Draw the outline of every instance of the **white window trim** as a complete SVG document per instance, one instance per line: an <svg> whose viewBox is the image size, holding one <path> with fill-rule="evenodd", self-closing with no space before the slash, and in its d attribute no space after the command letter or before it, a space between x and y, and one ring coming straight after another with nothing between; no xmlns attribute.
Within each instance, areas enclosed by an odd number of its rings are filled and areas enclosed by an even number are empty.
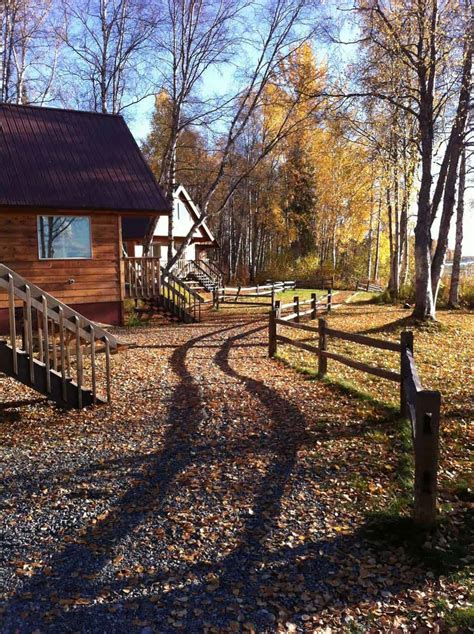
<svg viewBox="0 0 474 634"><path fill-rule="evenodd" d="M92 224L91 216L78 215L50 214L38 214L36 226L37 246L38 257L40 261L51 261L84 260L92 260L93 258ZM60 217L87 218L89 225L89 237L90 257L65 257L57 258L41 257L41 247L39 237L39 221L40 217L47 218L51 217L55 218Z"/></svg>

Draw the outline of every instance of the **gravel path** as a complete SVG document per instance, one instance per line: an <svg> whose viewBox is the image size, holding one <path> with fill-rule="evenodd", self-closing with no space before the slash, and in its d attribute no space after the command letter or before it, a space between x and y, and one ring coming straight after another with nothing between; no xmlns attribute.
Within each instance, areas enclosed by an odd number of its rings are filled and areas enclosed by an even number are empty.
<svg viewBox="0 0 474 634"><path fill-rule="evenodd" d="M367 443L366 431L382 422L363 403L320 382L310 381L282 364L267 358L266 323L260 315L223 313L202 324L155 326L119 331L138 345L113 356L114 405L84 412L65 413L8 379L0 379L2 499L0 506L0 632L194 632L353 631L360 627L386 632L429 617L433 583L398 549L377 552L361 536L363 496L353 483L375 465L383 473L384 453L391 449Z"/></svg>

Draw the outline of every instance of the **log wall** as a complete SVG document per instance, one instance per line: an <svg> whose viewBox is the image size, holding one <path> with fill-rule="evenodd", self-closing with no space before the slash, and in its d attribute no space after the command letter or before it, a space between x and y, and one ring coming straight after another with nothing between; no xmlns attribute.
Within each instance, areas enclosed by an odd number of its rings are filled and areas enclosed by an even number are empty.
<svg viewBox="0 0 474 634"><path fill-rule="evenodd" d="M84 214L73 212L52 211L42 210L37 214L4 210L0 210L0 261L30 281L56 297L64 303L78 306L79 311L81 303L90 305L121 302L123 295L123 283L121 267L121 241L120 218L117 214L97 213ZM92 259L70 259L40 260L38 248L37 227L37 216L37 215L88 215L91 219L92 245ZM0 290L0 310L7 307L7 295Z"/></svg>

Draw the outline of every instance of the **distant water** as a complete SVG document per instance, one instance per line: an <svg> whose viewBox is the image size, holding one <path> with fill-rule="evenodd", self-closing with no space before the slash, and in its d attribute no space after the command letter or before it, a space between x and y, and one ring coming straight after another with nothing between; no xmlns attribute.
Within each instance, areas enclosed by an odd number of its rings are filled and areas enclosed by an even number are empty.
<svg viewBox="0 0 474 634"><path fill-rule="evenodd" d="M460 262L461 267L472 266L474 266L474 256L469 256L461 258L461 264ZM453 262L452 261L448 261L444 264L446 268L451 268L453 264Z"/></svg>

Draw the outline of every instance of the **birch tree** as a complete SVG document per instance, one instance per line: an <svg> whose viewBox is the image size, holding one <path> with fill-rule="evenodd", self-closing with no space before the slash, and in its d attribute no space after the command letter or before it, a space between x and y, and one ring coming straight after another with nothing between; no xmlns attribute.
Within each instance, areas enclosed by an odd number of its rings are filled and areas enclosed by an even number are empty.
<svg viewBox="0 0 474 634"><path fill-rule="evenodd" d="M470 0L463 4L456 0L408 0L392 2L385 0L358 0L355 9L361 24L361 45L365 53L357 91L333 91L332 96L339 98L363 98L372 97L393 105L416 122L416 138L420 159L419 186L415 232L415 302L414 317L421 319L435 319L435 300L432 275L432 223L443 197L452 146L446 142L458 122L453 112L453 100L459 97L463 85L461 67L466 40L471 37L472 8ZM442 168L437 176L434 162L437 147L445 147ZM399 71L396 75L380 73L380 69L393 67L394 63Z"/></svg>
<svg viewBox="0 0 474 634"><path fill-rule="evenodd" d="M229 61L234 50L235 38L235 23L244 5L241 1L229 0L165 0L163 20L157 39L158 56L157 61L160 89L167 96L170 106L169 129L158 174L158 180L165 190L170 206L173 207L173 196L176 185L176 160L177 148L182 134L193 125L204 125L217 116L222 116L224 104L218 102L210 96L202 97L199 91L206 75L211 70L217 73L222 63ZM171 214L168 221L168 261L172 258L174 251L174 236L173 217ZM148 252L153 236L157 220L152 220L148 228L144 242L144 252Z"/></svg>
<svg viewBox="0 0 474 634"><path fill-rule="evenodd" d="M221 185L225 184L225 195L221 197L219 203L212 211L216 216L222 211L241 181L258 165L295 126L302 123L293 117L301 100L308 98L302 93L288 94L283 116L268 130L258 153L240 174L228 170L233 150L257 111L264 108L266 95L265 90L278 74L278 69L284 61L310 37L310 30L304 27L304 21L309 4L306 0L274 0L260 5L252 5L252 15L246 26L247 37L241 34L242 45L252 49L252 62L247 64L244 80L240 82L243 87L223 104L231 115L220 120L226 123L226 131L216 143L218 160L215 176L203 198L201 217L190 230L174 256L168 260L168 270L172 269L191 240L194 233L208 218L211 210L210 206ZM153 232L151 227L146 237L145 246L149 245ZM251 32L250 24L255 25L256 32Z"/></svg>
<svg viewBox="0 0 474 634"><path fill-rule="evenodd" d="M55 22L56 16L52 0L1 0L0 5L0 101L9 103L26 104L31 103L40 105L54 98L55 81L59 51L59 42L55 34Z"/></svg>
<svg viewBox="0 0 474 634"><path fill-rule="evenodd" d="M118 113L135 104L154 92L154 83L148 77L145 52L149 53L148 47L159 18L155 7L145 0L61 0L64 24L58 33L68 52L63 58L63 74L67 89L63 95L63 101L69 101L69 94L74 94L77 104L102 113Z"/></svg>

